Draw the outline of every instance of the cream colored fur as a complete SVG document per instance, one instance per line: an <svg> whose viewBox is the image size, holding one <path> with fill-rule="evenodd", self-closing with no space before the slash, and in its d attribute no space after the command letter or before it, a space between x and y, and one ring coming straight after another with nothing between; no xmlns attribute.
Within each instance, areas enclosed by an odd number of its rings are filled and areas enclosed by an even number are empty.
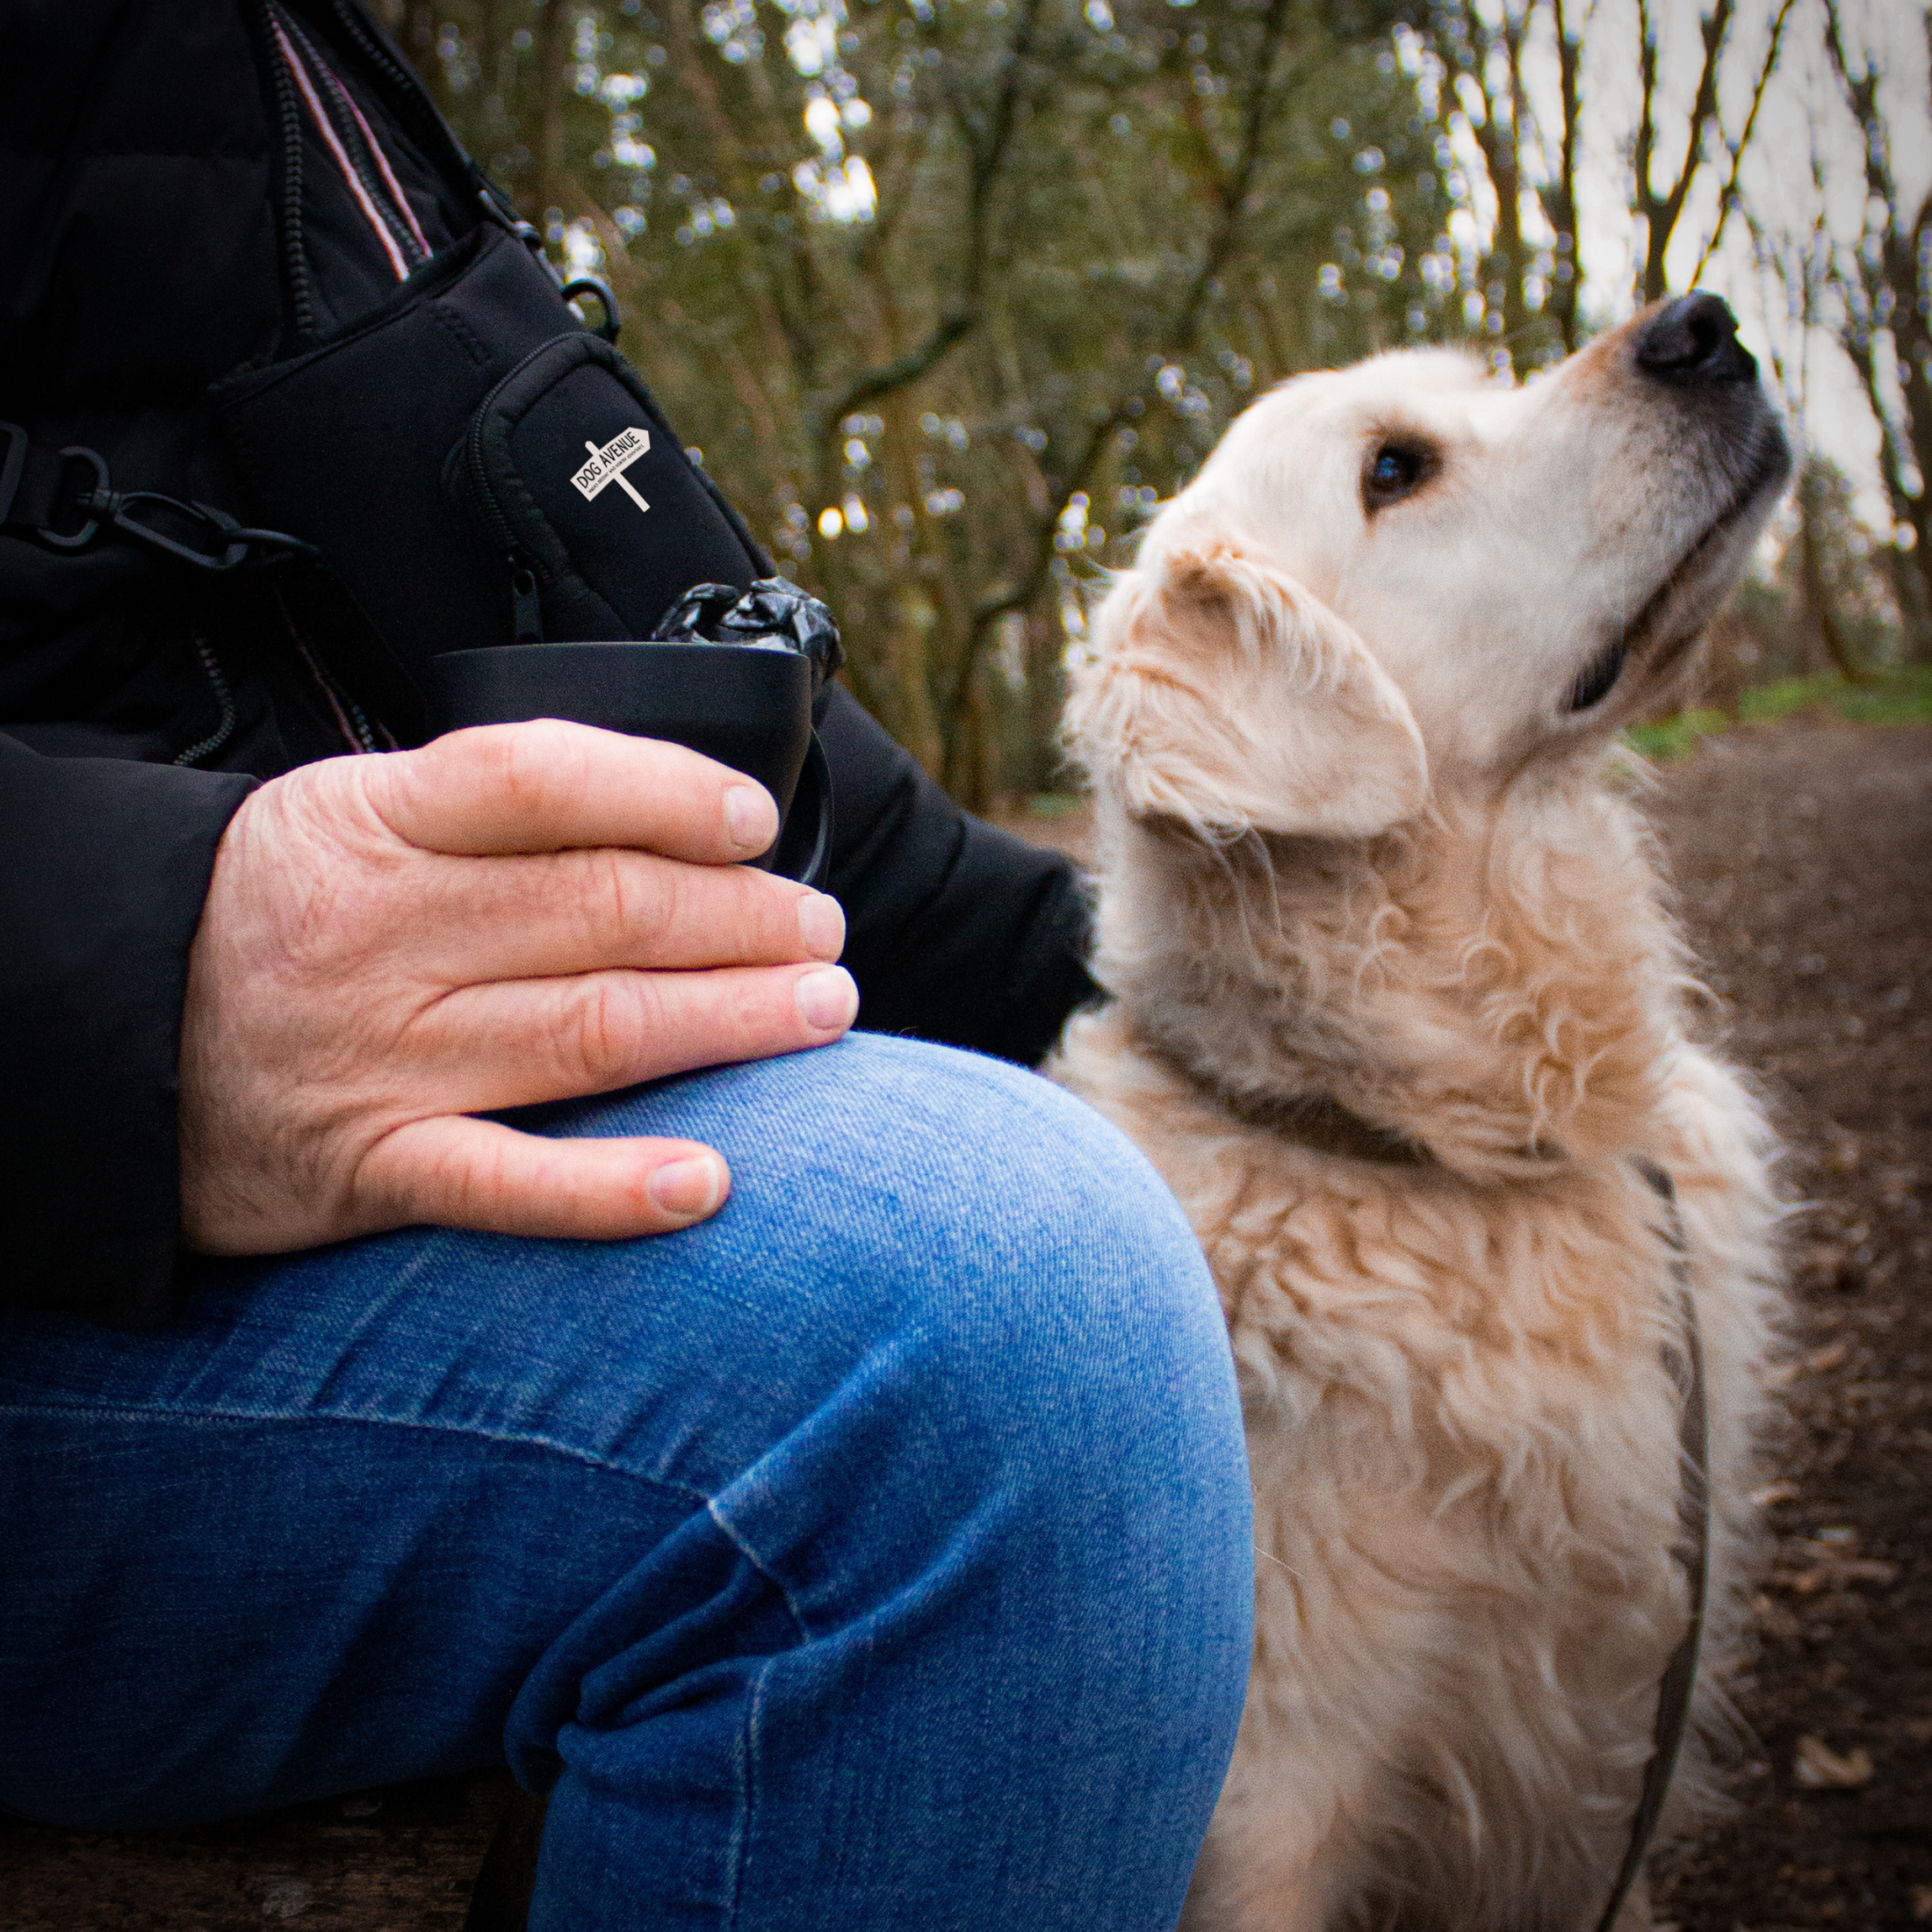
<svg viewBox="0 0 1932 1932"><path fill-rule="evenodd" d="M1708 1736L1725 1665L1738 1654L1760 1356L1777 1303L1768 1131L1740 1080L1689 1036L1689 968L1641 818L1606 762L1611 727L1658 694L1736 568L1782 475L1775 424L1709 421L1632 372L1626 330L1527 388L1498 387L1453 357L1403 355L1287 386L1247 413L1113 588L1069 707L1070 739L1094 781L1100 850L1098 974L1112 1001L1071 1024L1055 1073L1124 1127L1165 1174L1199 1231L1222 1296L1244 1399L1257 1512L1256 1650L1241 1738L1183 1923L1206 1932L1307 1932L1385 1926L1590 1932L1611 1886L1650 1750L1659 1680L1687 1616L1678 1541L1680 1396L1664 1362L1678 1335L1666 1210L1638 1168L1647 1159L1674 1179L1708 1368L1715 1521L1701 1713ZM1316 1151L1251 1120L1257 1103L1317 1094L1424 1144L1432 1159L1408 1166ZM1431 451L1436 470L1402 501L1365 508L1363 469L1390 445ZM1566 708L1577 672L1640 610L1631 660L1611 697L1580 715ZM1709 1782L1693 1748L1672 1802L1680 1824ZM1640 1893L1621 1924L1648 1924Z"/></svg>

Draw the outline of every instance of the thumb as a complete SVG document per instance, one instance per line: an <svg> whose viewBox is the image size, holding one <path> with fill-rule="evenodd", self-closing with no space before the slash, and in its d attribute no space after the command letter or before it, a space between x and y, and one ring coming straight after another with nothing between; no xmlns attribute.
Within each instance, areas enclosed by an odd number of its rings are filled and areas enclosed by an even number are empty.
<svg viewBox="0 0 1932 1932"><path fill-rule="evenodd" d="M699 1143L659 1138L551 1139L468 1116L447 1114L398 1127L369 1150L358 1171L356 1192L359 1231L424 1223L532 1237L624 1239L680 1229L716 1213L730 1192L730 1172L721 1155Z"/></svg>

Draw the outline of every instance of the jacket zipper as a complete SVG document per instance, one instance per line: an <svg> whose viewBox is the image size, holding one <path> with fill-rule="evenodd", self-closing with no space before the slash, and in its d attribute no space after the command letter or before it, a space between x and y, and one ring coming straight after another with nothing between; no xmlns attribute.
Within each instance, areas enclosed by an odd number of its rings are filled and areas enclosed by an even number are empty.
<svg viewBox="0 0 1932 1932"><path fill-rule="evenodd" d="M256 11L265 56L270 64L283 146L283 203L278 213L279 240L295 333L302 336L315 334L311 272L302 233L302 119L294 83L280 51L270 0L259 0Z"/></svg>
<svg viewBox="0 0 1932 1932"><path fill-rule="evenodd" d="M347 0L333 0L333 12L366 61L415 110L420 120L434 131L436 138L457 165L457 177L475 184L481 172L462 146L426 89L415 73L392 57L370 30L357 8Z"/></svg>

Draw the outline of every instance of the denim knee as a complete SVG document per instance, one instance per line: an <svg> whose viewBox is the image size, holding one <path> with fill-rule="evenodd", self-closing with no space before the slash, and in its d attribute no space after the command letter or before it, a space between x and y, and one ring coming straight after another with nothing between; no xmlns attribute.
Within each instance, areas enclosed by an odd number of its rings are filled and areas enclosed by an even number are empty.
<svg viewBox="0 0 1932 1932"><path fill-rule="evenodd" d="M1234 1544L1245 1570L1247 1492L1238 1410L1219 1306L1200 1248L1171 1195L1140 1153L1094 1111L1038 1077L998 1062L913 1042L857 1035L837 1047L654 1089L560 1123L568 1132L680 1133L721 1147L734 1171L733 1198L716 1221L674 1239L704 1280L729 1285L707 1317L708 1343L741 1379L742 1402L712 1409L710 1468L681 1472L748 1541L830 1533L800 1495L816 1492L851 1508L854 1467L869 1467L894 1523L869 1519L837 1540L866 1569L892 1553L906 1563L997 1489L1011 1538L1026 1517L1065 1554L1085 1536L1097 1561L1168 1564L1149 1537L1179 1533ZM801 1485L798 1459L839 1463ZM764 1518L782 1491L783 1529Z"/></svg>
<svg viewBox="0 0 1932 1932"><path fill-rule="evenodd" d="M568 1131L681 1133L721 1147L734 1171L733 1200L714 1222L651 1248L717 1290L703 1318L710 1392L658 1477L704 1494L674 1567L657 1551L579 1622L537 1671L513 1733L554 1735L560 1761L651 1816L662 1747L628 1727L676 1698L683 1785L758 1813L757 1789L786 1789L832 1727L858 1737L919 1712L932 1738L895 1747L948 1815L970 1816L1048 1754L1088 1796L1138 1790L1147 1763L1193 1766L1203 1826L1240 1712L1251 1644L1251 1528L1238 1403L1219 1305L1195 1239L1159 1178L1114 1128L1077 1100L1019 1069L913 1042L860 1038L838 1048L627 1097ZM703 1656L706 1708L733 1713L708 1730L694 1715L690 1676L670 1687L642 1630L674 1602L681 1657ZM1108 1833L1140 1830L1127 1797Z"/></svg>

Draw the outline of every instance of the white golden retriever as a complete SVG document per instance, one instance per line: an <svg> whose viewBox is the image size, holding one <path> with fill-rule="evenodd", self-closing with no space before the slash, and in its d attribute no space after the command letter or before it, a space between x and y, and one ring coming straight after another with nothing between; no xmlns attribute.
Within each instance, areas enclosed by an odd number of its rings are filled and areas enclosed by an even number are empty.
<svg viewBox="0 0 1932 1932"><path fill-rule="evenodd" d="M1458 355L1409 351L1290 382L1246 411L1110 590L1069 705L1069 738L1094 782L1101 854L1097 972L1112 1002L1071 1023L1055 1071L1143 1146L1188 1209L1218 1280L1244 1391L1257 1512L1257 1635L1244 1724L1183 1923L1223 1932L1388 1927L1590 1932L1611 1897L1676 1689L1663 1683L1691 1618L1700 1511L1687 1402L1708 1409L1711 1580L1703 1683L1737 1646L1759 1359L1777 1298L1767 1129L1736 1077L1686 1035L1687 964L1645 830L1607 756L1618 724L1657 706L1735 575L1788 471L1786 445L1723 304L1700 294L1649 311L1525 387L1496 384ZM1680 1774L1667 1827L1694 1805L1700 1766ZM1640 1882L1617 1922L1649 1923ZM1678 1372L1701 1336L1704 1386Z"/></svg>

